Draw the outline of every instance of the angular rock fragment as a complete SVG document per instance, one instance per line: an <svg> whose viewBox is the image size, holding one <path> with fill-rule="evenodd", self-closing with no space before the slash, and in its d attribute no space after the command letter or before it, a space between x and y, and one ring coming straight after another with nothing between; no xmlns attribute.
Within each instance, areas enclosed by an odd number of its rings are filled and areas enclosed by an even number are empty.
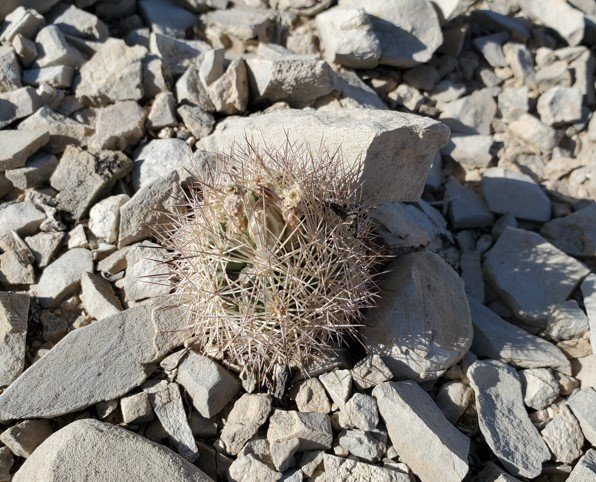
<svg viewBox="0 0 596 482"><path fill-rule="evenodd" d="M339 5L345 7L362 8L371 18L374 33L378 37L382 53L380 64L398 67L408 67L421 63L427 62L435 51L443 43L443 37L437 15L430 1L424 0L417 1L413 0L404 1L366 0L340 0Z"/></svg>
<svg viewBox="0 0 596 482"><path fill-rule="evenodd" d="M222 441L227 452L233 455L237 455L245 444L255 435L260 427L267 421L271 408L271 396L263 394L244 394L241 398L236 401L230 413L227 417L226 422L220 434L220 440Z"/></svg>
<svg viewBox="0 0 596 482"><path fill-rule="evenodd" d="M580 459L574 467L570 475L566 480L569 482L590 482L593 478L596 471L596 449L589 449Z"/></svg>
<svg viewBox="0 0 596 482"><path fill-rule="evenodd" d="M579 422L584 436L592 445L596 444L596 414L594 411L594 407L596 403L596 390L590 387L586 387L574 392L567 401L567 404Z"/></svg>
<svg viewBox="0 0 596 482"><path fill-rule="evenodd" d="M503 51L506 59L512 71L514 77L516 81L514 86L519 87L526 86L531 89L535 89L537 87L531 52L524 44L515 42L509 42L503 46Z"/></svg>
<svg viewBox="0 0 596 482"><path fill-rule="evenodd" d="M28 327L29 296L23 293L9 292L0 292L0 386L7 386L12 382L20 375L24 368L25 360L26 339Z"/></svg>
<svg viewBox="0 0 596 482"><path fill-rule="evenodd" d="M169 0L139 0L138 7L147 25L150 26L152 31L175 37L184 37L188 29L192 28L196 21L196 17L192 13L185 9L178 6L173 2Z"/></svg>
<svg viewBox="0 0 596 482"><path fill-rule="evenodd" d="M44 420L26 420L11 427L4 431L0 436L0 441L10 449L13 454L19 457L27 458L32 455L36 448L44 442L48 437L52 435L53 431L48 421Z"/></svg>
<svg viewBox="0 0 596 482"><path fill-rule="evenodd" d="M48 25L40 30L35 39L36 47L38 54L35 62L35 66L40 67L47 67L59 65L66 65L74 67L79 67L85 63L85 58L77 49L69 44L65 37L63 32L55 25Z"/></svg>
<svg viewBox="0 0 596 482"><path fill-rule="evenodd" d="M185 104L178 107L177 112L185 125L196 139L199 140L207 136L212 132L215 122L213 115L198 106L189 105Z"/></svg>
<svg viewBox="0 0 596 482"><path fill-rule="evenodd" d="M379 422L379 418L376 401L373 397L360 393L355 393L344 405L340 413L340 423L345 427L353 427L365 431L371 431L375 430Z"/></svg>
<svg viewBox="0 0 596 482"><path fill-rule="evenodd" d="M385 382L375 387L372 393L377 400L379 411L386 425L392 443L400 457L417 476L424 480L438 480L461 481L468 472L467 460L470 440L448 422L441 411L426 392L416 383L412 381ZM429 465L427 454L433 454L433 463Z"/></svg>
<svg viewBox="0 0 596 482"><path fill-rule="evenodd" d="M45 21L43 17L36 10L22 6L18 6L5 17L3 27L0 33L0 40L7 42L12 42L17 35L21 35L28 39L33 39ZM3 16L0 13L0 18Z"/></svg>
<svg viewBox="0 0 596 482"><path fill-rule="evenodd" d="M114 243L118 238L118 231L120 219L120 207L131 199L125 194L119 194L104 199L93 205L89 212L89 223L88 228L98 239L107 243Z"/></svg>
<svg viewBox="0 0 596 482"><path fill-rule="evenodd" d="M528 369L518 372L524 396L524 402L527 406L536 410L542 410L551 404L559 395L559 384L552 371L544 368L535 368L533 369Z"/></svg>
<svg viewBox="0 0 596 482"><path fill-rule="evenodd" d="M10 170L24 166L29 157L48 142L50 138L49 133L43 130L28 130L24 131L8 130L0 130L0 171Z"/></svg>
<svg viewBox="0 0 596 482"><path fill-rule="evenodd" d="M478 194L464 186L454 179L450 179L446 185L446 195L450 204L450 215L453 226L457 229L467 229L480 228L492 226L494 219L485 202Z"/></svg>
<svg viewBox="0 0 596 482"><path fill-rule="evenodd" d="M517 120L521 115L528 113L529 108L528 102L529 92L529 88L525 86L518 88L506 88L501 91L498 96L498 108L504 121L508 122Z"/></svg>
<svg viewBox="0 0 596 482"><path fill-rule="evenodd" d="M235 376L212 360L193 351L189 352L179 366L176 381L183 386L190 396L194 406L203 417L210 418L217 414L227 405L240 389L240 383Z"/></svg>
<svg viewBox="0 0 596 482"><path fill-rule="evenodd" d="M134 101L124 101L98 110L95 128L95 134L88 140L89 148L95 150L124 150L130 146L136 145L142 138L144 134L144 125L146 117L146 111Z"/></svg>
<svg viewBox="0 0 596 482"><path fill-rule="evenodd" d="M541 233L553 244L566 253L573 256L588 257L596 256L596 223L593 222L596 217L596 203L593 203L566 216L554 219L542 226Z"/></svg>
<svg viewBox="0 0 596 482"><path fill-rule="evenodd" d="M537 118L529 114L522 114L519 118L509 124L509 129L512 134L522 140L544 153L550 153L559 143L561 139L560 135L552 128L544 124Z"/></svg>
<svg viewBox="0 0 596 482"><path fill-rule="evenodd" d="M585 308L587 313L590 330L590 340L593 353L596 353L596 276L593 272L585 278L580 286L580 290L582 294Z"/></svg>
<svg viewBox="0 0 596 482"><path fill-rule="evenodd" d="M166 380L162 380L161 382L153 384L145 389L155 413L166 431L176 446L179 454L192 463L198 458L198 450L185 413L180 391L179 386Z"/></svg>
<svg viewBox="0 0 596 482"><path fill-rule="evenodd" d="M0 46L0 93L11 91L22 87L21 78L21 72L14 49L12 47L4 46Z"/></svg>
<svg viewBox="0 0 596 482"><path fill-rule="evenodd" d="M228 9L219 9L205 14L202 18L208 29L215 30L220 35L224 35L231 39L233 44L236 39L240 43L252 39L257 39L261 42L266 42L269 40L272 24L275 19L274 13L269 9L253 8L230 8Z"/></svg>
<svg viewBox="0 0 596 482"><path fill-rule="evenodd" d="M449 156L461 165L465 170L469 170L487 167L492 159L491 149L493 142L492 136L476 135L458 135L456 134L451 136L450 141L441 151L444 154Z"/></svg>
<svg viewBox="0 0 596 482"><path fill-rule="evenodd" d="M541 432L543 438L553 454L554 458L557 462L561 462L569 464L573 462L582 455L582 447L584 443L584 437L581 430L580 425L567 406L563 405L559 411Z"/></svg>
<svg viewBox="0 0 596 482"><path fill-rule="evenodd" d="M575 300L568 300L564 302L553 306L550 312L547 320L546 333L555 341L559 341L570 340L576 338L580 338L586 333L591 330L588 319ZM585 285L588 276L581 286Z"/></svg>
<svg viewBox="0 0 596 482"><path fill-rule="evenodd" d="M16 120L21 119L30 115L42 106L45 103L32 87L24 87L5 93L0 93L0 128L3 128Z"/></svg>
<svg viewBox="0 0 596 482"><path fill-rule="evenodd" d="M93 272L93 262L91 252L83 248L68 249L68 251L45 268L38 282L33 288L37 296L40 303L43 307L53 307L60 303L64 298L75 292L80 285L81 276L84 272Z"/></svg>
<svg viewBox="0 0 596 482"><path fill-rule="evenodd" d="M531 422L524 407L520 382L514 369L500 362L494 361L476 361L466 372L475 393L480 429L486 441L495 455L512 474L530 478L537 477L542 472L542 463L550 458L550 453L540 434Z"/></svg>
<svg viewBox="0 0 596 482"><path fill-rule="evenodd" d="M412 378L420 380L429 380L437 378L448 368L458 362L468 349L472 340L472 328L468 303L465 296L463 283L452 268L439 256L426 250L401 256L388 267L388 273L379 280L382 296L376 306L368 312L361 333L370 352L381 356L396 378ZM400 320L398 324L393 321Z"/></svg>
<svg viewBox="0 0 596 482"><path fill-rule="evenodd" d="M35 42L24 37L20 34L17 34L13 40L12 45L18 58L20 62L23 67L30 67L33 63L37 56L37 50ZM67 71L74 68L68 66L64 66L64 69Z"/></svg>
<svg viewBox="0 0 596 482"><path fill-rule="evenodd" d="M49 437L21 467L14 477L14 482L24 482L41 478L50 482L56 482L70 479L81 480L159 480L165 482L173 482L182 480L194 482L209 482L213 480L199 469L164 446L153 443L145 438L120 427L90 419L74 421Z"/></svg>
<svg viewBox="0 0 596 482"><path fill-rule="evenodd" d="M207 85L208 93L216 111L228 115L243 113L247 109L249 89L246 62L242 59L235 59L229 65L222 75L211 83Z"/></svg>
<svg viewBox="0 0 596 482"><path fill-rule="evenodd" d="M167 270L164 263L168 256L167 252L158 245L148 241L142 243L134 246L127 252L126 257L127 268L122 287L125 294L125 298L127 302L144 300L144 299L157 297L168 294L171 288L167 278Z"/></svg>
<svg viewBox="0 0 596 482"><path fill-rule="evenodd" d="M474 336L471 348L476 355L502 361L521 368L555 368L564 373L571 373L569 362L561 351L556 346L541 338L530 334L525 330L509 323L478 301L472 298L468 298L474 330Z"/></svg>
<svg viewBox="0 0 596 482"><path fill-rule="evenodd" d="M90 273L83 273L81 277L81 286L82 292L80 298L85 311L95 319L100 320L109 316L114 315L122 311L122 306L119 300L115 294L109 282L98 276Z"/></svg>
<svg viewBox="0 0 596 482"><path fill-rule="evenodd" d="M161 92L155 97L148 116L148 125L152 130L156 130L177 125L178 121L175 117L175 113L176 100L174 96L171 92Z"/></svg>
<svg viewBox="0 0 596 482"><path fill-rule="evenodd" d="M27 200L22 202L4 203L0 206L0 237L9 234L13 231L22 236L35 233L41 224L46 218L45 214L37 208L33 202Z"/></svg>
<svg viewBox="0 0 596 482"><path fill-rule="evenodd" d="M94 15L73 5L58 4L50 13L49 18L52 24L56 26L66 35L85 38L102 41L108 36L109 32L107 25Z"/></svg>
<svg viewBox="0 0 596 482"><path fill-rule="evenodd" d="M136 153L134 160L134 168L132 177L134 189L138 189L154 181L161 177L169 175L173 171L177 171L182 179L187 176L187 169L192 172L194 167L192 161L192 151L188 145L183 141L179 139L155 139L144 146L141 150Z"/></svg>
<svg viewBox="0 0 596 482"><path fill-rule="evenodd" d="M381 49L379 41L373 31L371 19L362 9L335 7L317 15L316 24L326 60L330 62L354 68L374 68L378 63L381 56Z"/></svg>
<svg viewBox="0 0 596 482"><path fill-rule="evenodd" d="M496 113L497 105L489 88L476 91L470 95L461 98L446 104L443 108L439 118L444 123L454 132L469 135L490 135L490 128L492 120Z"/></svg>
<svg viewBox="0 0 596 482"><path fill-rule="evenodd" d="M324 453L323 457L325 477L335 481L355 479L356 480L369 480L377 482L406 482L411 480L409 474L390 468L386 468L364 463L353 459L340 457Z"/></svg>
<svg viewBox="0 0 596 482"><path fill-rule="evenodd" d="M500 33L475 38L473 42L474 46L481 52L489 64L493 67L505 67L508 65L503 53L502 46L509 38L508 32L498 32Z"/></svg>
<svg viewBox="0 0 596 482"><path fill-rule="evenodd" d="M52 87L61 88L68 88L71 86L74 73L73 66L61 65L47 67L30 69L23 72L23 80L26 84L38 86L44 83Z"/></svg>
<svg viewBox="0 0 596 482"><path fill-rule="evenodd" d="M450 381L442 385L440 388L434 401L441 410L448 421L455 424L468 407L469 404L472 398L472 389L460 381Z"/></svg>
<svg viewBox="0 0 596 482"><path fill-rule="evenodd" d="M249 454L244 456L240 456L230 465L228 473L228 479L232 482L249 482L250 479L258 480L264 482L275 482L281 479L281 473L272 468L268 465L260 460L255 454Z"/></svg>
<svg viewBox="0 0 596 482"><path fill-rule="evenodd" d="M149 397L145 391L143 391L138 393L121 398L120 403L123 421L128 424L136 424L148 422L154 419L154 414Z"/></svg>
<svg viewBox="0 0 596 482"><path fill-rule="evenodd" d="M519 4L523 12L532 19L554 30L572 46L578 45L582 40L584 36L584 16L580 11L574 8L566 2L560 1L556 1L549 4L549 8L544 8L544 4L538 0L520 0Z"/></svg>
<svg viewBox="0 0 596 482"><path fill-rule="evenodd" d="M94 154L74 146L68 146L62 156L50 180L51 186L60 191L56 197L58 203L58 207L74 219L81 219L96 200L103 194L109 191L117 181L127 175L131 170L133 163L125 154L117 151L100 151Z"/></svg>
<svg viewBox="0 0 596 482"><path fill-rule="evenodd" d="M316 377L302 381L298 386L294 397L297 407L300 412L306 412L327 413L331 412L331 404L326 394L325 389L321 382Z"/></svg>
<svg viewBox="0 0 596 482"><path fill-rule="evenodd" d="M5 252L0 255L0 283L6 287L23 285L35 283L35 276L32 264L33 258L27 249L17 249Z"/></svg>
<svg viewBox="0 0 596 482"><path fill-rule="evenodd" d="M346 109L324 112L289 109L251 117L233 117L218 123L216 131L198 143L197 148L212 152L227 151L235 141L243 147L245 137L253 140L255 145L263 146L264 142L271 148L278 148L284 144L288 135L291 141L302 143L306 139L313 147L319 145L321 140L325 140L327 148L331 151L341 147L344 162L351 166L356 162L363 162L362 177L364 184L364 195L370 195L376 201L413 201L418 199L423 189L429 165L437 149L447 142L447 128L439 123L420 117L395 112L365 109Z"/></svg>
<svg viewBox="0 0 596 482"><path fill-rule="evenodd" d="M544 123L550 126L559 126L572 123L581 119L582 115L582 93L577 89L557 86L550 89L543 93L538 100L537 105L537 109L541 119Z"/></svg>
<svg viewBox="0 0 596 482"><path fill-rule="evenodd" d="M209 44L200 40L186 40L172 37L155 32L150 35L150 51L161 58L163 63L163 73L169 79L184 73L187 68L195 64L198 57L203 53L211 49Z"/></svg>
<svg viewBox="0 0 596 482"><path fill-rule="evenodd" d="M37 264L40 268L47 266L53 258L60 245L65 237L65 233L61 232L42 232L24 239L34 257Z"/></svg>
<svg viewBox="0 0 596 482"><path fill-rule="evenodd" d="M353 368L351 372L353 381L356 387L361 390L365 390L373 387L383 382L391 380L393 377L391 370L387 367L379 355L371 355L359 361Z"/></svg>
<svg viewBox="0 0 596 482"><path fill-rule="evenodd" d="M338 407L343 408L350 395L352 387L352 378L349 370L340 369L319 375L319 379L325 388L332 400Z"/></svg>
<svg viewBox="0 0 596 482"><path fill-rule="evenodd" d="M487 254L483 266L486 277L502 299L518 318L535 326L544 327L552 305L565 301L576 286L589 272L585 266L557 249L537 234L529 231L509 227L505 230L496 243Z"/></svg>
<svg viewBox="0 0 596 482"><path fill-rule="evenodd" d="M374 436L371 432L367 432L360 430L347 430L341 432L338 437L337 440L340 446L350 454L361 459L373 462L379 461L384 454L386 450L385 444L376 438Z"/></svg>

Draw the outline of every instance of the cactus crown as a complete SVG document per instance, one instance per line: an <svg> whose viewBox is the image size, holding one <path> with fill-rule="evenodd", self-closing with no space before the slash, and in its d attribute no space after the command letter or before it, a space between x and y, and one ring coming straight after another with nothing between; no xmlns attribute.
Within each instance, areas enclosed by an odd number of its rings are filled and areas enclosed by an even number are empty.
<svg viewBox="0 0 596 482"><path fill-rule="evenodd" d="M172 251L169 279L175 287L172 296L188 317L189 343L204 353L218 359L259 384L270 384L273 371L279 367L301 368L328 355L332 345L341 342L345 335L355 335L363 309L371 306L375 296L372 272L381 254L372 241L372 224L358 179L360 166L348 167L342 160L340 152L331 153L322 148L314 152L306 146L296 146L288 141L279 149L261 149L248 142L246 147L233 146L229 154L218 156L217 165L191 184L182 209L162 235L162 244Z"/></svg>

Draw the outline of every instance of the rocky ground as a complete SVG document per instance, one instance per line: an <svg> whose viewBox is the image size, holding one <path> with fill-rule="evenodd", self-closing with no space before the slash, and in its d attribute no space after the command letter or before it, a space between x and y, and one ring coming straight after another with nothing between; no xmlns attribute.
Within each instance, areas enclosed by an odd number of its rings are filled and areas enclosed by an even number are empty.
<svg viewBox="0 0 596 482"><path fill-rule="evenodd" d="M593 50L596 37L596 3L592 0L338 0L210 0L2 0L0 8L0 378L0 481L132 480L333 481L596 481L596 274L596 129ZM367 350L353 346L305 378L280 379L273 394L255 393L233 373L209 358L181 347L176 314L153 309L152 300L170 291L168 285L147 283L145 276L160 272L165 254L152 238L151 226L161 222L173 208L189 174L245 135L277 147L285 137L341 149L347 161L363 158L366 188L379 204L376 213L380 233L399 255L381 282L383 297L362 328Z"/></svg>

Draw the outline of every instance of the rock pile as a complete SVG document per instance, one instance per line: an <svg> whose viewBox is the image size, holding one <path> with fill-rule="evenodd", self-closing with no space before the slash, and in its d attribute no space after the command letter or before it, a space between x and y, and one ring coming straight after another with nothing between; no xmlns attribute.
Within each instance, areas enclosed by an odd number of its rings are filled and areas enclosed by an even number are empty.
<svg viewBox="0 0 596 482"><path fill-rule="evenodd" d="M0 7L0 481L125 480L335 481L596 480L596 262L596 133L594 63L596 4L588 0L234 0L3 0ZM280 383L272 393L258 393L234 371L184 346L180 312L159 308L154 301L171 289L143 278L160 274L166 254L154 241L152 228L174 212L189 180L235 142L279 147L285 140L341 150L348 164L361 159L363 190L376 204L377 231L396 257L380 280L381 297L361 330L364 344L342 347L334 358Z"/></svg>

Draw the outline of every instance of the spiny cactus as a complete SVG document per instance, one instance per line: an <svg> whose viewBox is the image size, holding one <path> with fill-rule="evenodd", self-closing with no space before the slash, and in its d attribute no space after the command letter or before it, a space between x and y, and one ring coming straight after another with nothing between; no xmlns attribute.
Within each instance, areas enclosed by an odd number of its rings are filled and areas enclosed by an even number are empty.
<svg viewBox="0 0 596 482"><path fill-rule="evenodd" d="M235 146L228 155L219 155L217 166L191 184L181 213L173 217L166 232L162 232L161 241L172 253L169 276L174 288L174 301L188 315L189 344L242 372L241 376L254 380L259 384L270 384L273 372L280 367L300 368L329 354L332 343L339 343L345 335L355 335L362 311L373 303L375 293L372 271L382 255L373 240L370 210L362 196L358 177L360 166L346 166L340 154L293 145L288 142L278 149L258 149L250 141L245 149Z"/></svg>

